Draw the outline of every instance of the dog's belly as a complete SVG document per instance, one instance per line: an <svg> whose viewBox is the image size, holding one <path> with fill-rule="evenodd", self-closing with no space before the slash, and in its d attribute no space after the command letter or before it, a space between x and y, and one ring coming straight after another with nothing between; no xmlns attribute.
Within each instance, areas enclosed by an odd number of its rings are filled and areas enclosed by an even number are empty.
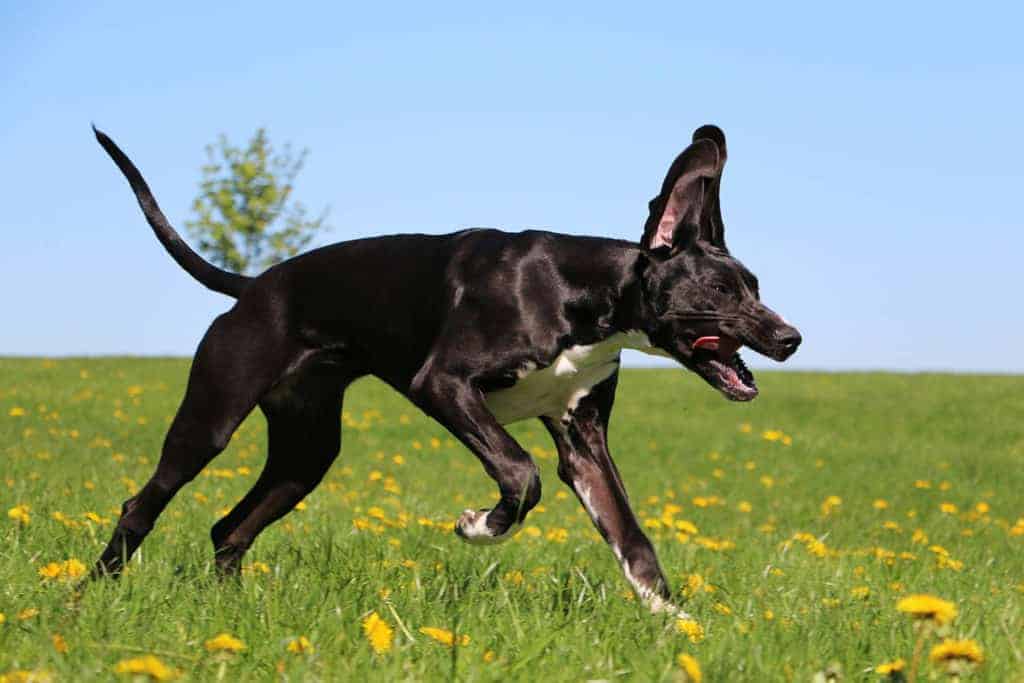
<svg viewBox="0 0 1024 683"><path fill-rule="evenodd" d="M612 375L618 368L620 351L624 348L646 349L651 346L643 333L628 332L616 334L597 344L585 346L574 346L564 351L546 367L522 371L519 381L511 387L485 394L487 406L500 423L506 424L530 418L544 416L562 418L572 411L581 399L590 393L591 389Z"/></svg>

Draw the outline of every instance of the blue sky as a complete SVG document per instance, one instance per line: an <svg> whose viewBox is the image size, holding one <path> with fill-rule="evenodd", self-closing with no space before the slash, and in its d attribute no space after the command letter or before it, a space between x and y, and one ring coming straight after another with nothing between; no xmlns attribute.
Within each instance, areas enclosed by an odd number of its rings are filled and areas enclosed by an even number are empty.
<svg viewBox="0 0 1024 683"><path fill-rule="evenodd" d="M725 128L731 150L722 193L729 248L760 277L764 299L802 329L806 343L788 367L1023 371L1024 314L1019 299L1024 226L1019 205L1024 186L1024 52L1019 37L1024 11L1011 5L858 3L855 7L703 4L630 5L396 3L71 3L4 3L0 12L2 246L0 276L5 312L0 354L190 354L212 317L230 305L180 272L149 232L125 183L89 134L91 120L110 134L139 165L172 222L182 228L198 181L204 146L222 132L240 142L263 124L274 141L308 147L312 154L298 182L298 197L312 209L331 206L329 241L396 232L443 232L478 225L639 238L646 208L669 163L698 125L711 121ZM358 293L339 293L339 305L358 305Z"/></svg>

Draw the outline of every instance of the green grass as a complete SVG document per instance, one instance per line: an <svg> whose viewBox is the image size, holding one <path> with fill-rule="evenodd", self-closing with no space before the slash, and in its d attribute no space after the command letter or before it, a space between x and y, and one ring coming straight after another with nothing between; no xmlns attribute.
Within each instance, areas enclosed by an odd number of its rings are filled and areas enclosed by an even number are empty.
<svg viewBox="0 0 1024 683"><path fill-rule="evenodd" d="M872 667L898 656L910 660L916 636L910 618L894 609L904 593L930 593L955 602L960 612L949 635L977 640L986 653L975 680L1024 681L1024 501L1024 378L926 375L760 373L761 398L750 405L731 404L682 371L624 371L612 425L611 448L680 600L704 627L704 641L692 644L667 617L650 616L629 594L612 556L555 474L556 456L540 423L521 423L511 429L543 469L544 497L524 532L506 545L482 549L464 545L449 530L462 508L490 505L494 489L474 457L395 393L373 380L357 382L346 396L342 455L307 503L261 535L246 560L261 563L238 581L219 582L212 571L209 526L250 487L263 462L265 425L260 415L250 416L227 451L173 501L121 580L95 583L78 595L72 582L41 579L40 566L76 558L90 565L108 539L121 502L150 475L188 372L186 360L92 359L0 360L0 573L0 670L46 670L58 680L114 679L117 661L150 652L193 680L442 680L680 680L679 653L696 656L708 681L805 681L835 662L848 680L876 680ZM373 610L396 631L392 651L374 656L360 623ZM243 639L248 649L231 657L209 655L202 644L223 631ZM469 645L449 649L419 633L427 625L469 635ZM700 531L682 542L664 521L693 523ZM308 636L315 654L289 654L288 640ZM6 515L20 503L30 507L27 525ZM940 566L932 546L941 546L960 568ZM823 541L824 557L809 542L792 539L801 532ZM792 443L764 438L765 430L780 430ZM69 651L56 652L52 634L63 636ZM822 505L832 495L842 499L826 513ZM913 542L919 528L928 543Z"/></svg>

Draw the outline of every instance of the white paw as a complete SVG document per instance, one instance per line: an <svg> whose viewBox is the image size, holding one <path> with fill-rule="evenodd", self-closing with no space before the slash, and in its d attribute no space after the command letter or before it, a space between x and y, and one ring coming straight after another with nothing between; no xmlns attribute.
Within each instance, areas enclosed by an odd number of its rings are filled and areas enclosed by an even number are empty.
<svg viewBox="0 0 1024 683"><path fill-rule="evenodd" d="M656 595L653 595L646 599L645 601L652 614L665 614L680 619L693 620L692 616L671 602L667 601Z"/></svg>
<svg viewBox="0 0 1024 683"><path fill-rule="evenodd" d="M466 509L457 521L455 531L466 542L475 545L492 545L506 541L517 532L520 525L514 524L503 534L494 536L486 523L489 510L474 510Z"/></svg>

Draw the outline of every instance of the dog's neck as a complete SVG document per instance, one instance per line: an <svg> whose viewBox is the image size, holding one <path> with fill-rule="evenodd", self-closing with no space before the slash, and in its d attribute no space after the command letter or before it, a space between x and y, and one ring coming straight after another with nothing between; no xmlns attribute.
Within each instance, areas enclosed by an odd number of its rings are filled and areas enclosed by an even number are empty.
<svg viewBox="0 0 1024 683"><path fill-rule="evenodd" d="M668 355L650 343L656 318L653 307L649 299L649 294L645 279L647 269L653 266L651 258L647 253L638 249L635 255L629 262L631 273L624 278L624 283L615 302L612 317L612 325L616 332L629 334L637 341L632 343L627 346L652 355Z"/></svg>

